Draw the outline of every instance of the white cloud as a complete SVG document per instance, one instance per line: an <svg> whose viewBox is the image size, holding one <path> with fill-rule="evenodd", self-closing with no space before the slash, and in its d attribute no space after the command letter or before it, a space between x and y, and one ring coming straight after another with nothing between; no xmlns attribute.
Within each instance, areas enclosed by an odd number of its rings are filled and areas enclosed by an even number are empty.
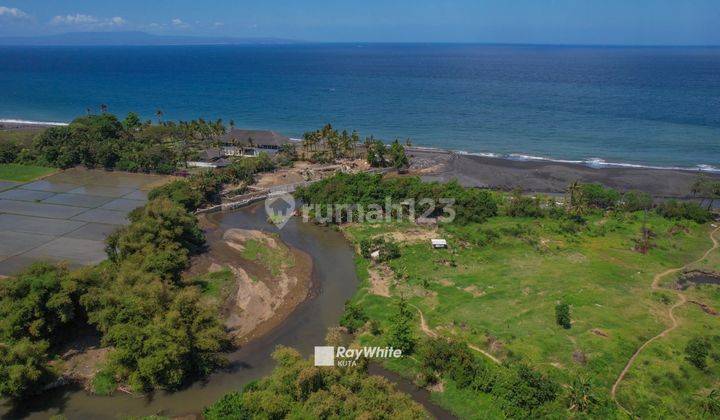
<svg viewBox="0 0 720 420"><path fill-rule="evenodd" d="M0 6L0 18L3 18L17 20L29 19L30 15L21 10L17 8L11 8L3 6Z"/></svg>
<svg viewBox="0 0 720 420"><path fill-rule="evenodd" d="M224 23L222 22L214 22L213 25L215 27L220 27L224 26Z"/></svg>
<svg viewBox="0 0 720 420"><path fill-rule="evenodd" d="M77 13L75 14L70 14L63 16L59 15L52 18L50 22L53 25L74 26L97 27L114 27L126 25L128 23L124 18L117 16L107 19L100 19L94 16Z"/></svg>
<svg viewBox="0 0 720 420"><path fill-rule="evenodd" d="M127 23L126 20L121 17L115 16L117 17L112 17L109 21L112 25L119 26L125 25Z"/></svg>
<svg viewBox="0 0 720 420"><path fill-rule="evenodd" d="M188 28L191 26L182 20L183 19L177 18L175 18L171 20L171 23L174 27L179 28Z"/></svg>
<svg viewBox="0 0 720 420"><path fill-rule="evenodd" d="M85 25L94 24L98 22L97 18L92 15L79 14L60 16L60 15L53 17L50 23L53 25Z"/></svg>

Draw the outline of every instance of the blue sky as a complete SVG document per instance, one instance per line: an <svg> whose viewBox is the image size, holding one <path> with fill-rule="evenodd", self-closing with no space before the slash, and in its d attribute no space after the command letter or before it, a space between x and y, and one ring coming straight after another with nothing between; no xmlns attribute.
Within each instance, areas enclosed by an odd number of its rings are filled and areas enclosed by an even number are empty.
<svg viewBox="0 0 720 420"><path fill-rule="evenodd" d="M720 0L365 0L258 0L254 1L228 0L0 0L0 36L37 35L83 31L117 31L138 30L159 34L290 38L309 41L468 42L506 43L716 45L720 45Z"/></svg>

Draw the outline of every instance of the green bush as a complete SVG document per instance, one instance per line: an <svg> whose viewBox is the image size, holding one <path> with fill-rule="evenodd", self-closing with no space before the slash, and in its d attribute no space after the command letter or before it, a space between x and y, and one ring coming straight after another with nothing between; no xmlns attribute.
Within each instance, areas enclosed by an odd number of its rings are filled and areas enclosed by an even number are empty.
<svg viewBox="0 0 720 420"><path fill-rule="evenodd" d="M54 375L49 367L47 354L49 347L48 342L43 340L37 341L32 341L28 338L22 338L10 344L0 342L0 396L7 398L21 398L41 392Z"/></svg>
<svg viewBox="0 0 720 420"><path fill-rule="evenodd" d="M623 211L629 212L633 212L643 210L648 210L652 209L653 205L653 200L650 194L638 191L629 191L624 194L622 198L621 207Z"/></svg>
<svg viewBox="0 0 720 420"><path fill-rule="evenodd" d="M555 400L561 388L557 383L524 364L517 364L506 374L502 378L494 389L493 394L500 399L502 407L508 417L518 417L522 418L533 417L539 417L535 413L545 404Z"/></svg>
<svg viewBox="0 0 720 420"><path fill-rule="evenodd" d="M545 212L542 207L542 199L539 197L531 197L522 195L521 191L514 191L507 201L505 208L505 213L511 217L530 217L537 218L545 216Z"/></svg>
<svg viewBox="0 0 720 420"><path fill-rule="evenodd" d="M705 223L712 220L712 214L708 210L693 202L682 202L675 200L669 200L657 206L657 213L666 218L671 219L683 219L692 220L698 223Z"/></svg>
<svg viewBox="0 0 720 420"><path fill-rule="evenodd" d="M368 320L368 317L360 306L347 301L345 304L344 312L339 322L339 325L347 328L348 332L352 334L353 333L365 325Z"/></svg>
<svg viewBox="0 0 720 420"><path fill-rule="evenodd" d="M148 195L148 200L154 200L163 197L183 206L188 211L194 211L201 205L203 197L198 191L192 188L190 182L183 180L175 180L155 189L151 190Z"/></svg>
<svg viewBox="0 0 720 420"><path fill-rule="evenodd" d="M280 347L272 354L277 366L269 376L247 386L240 392L232 392L223 397L202 412L207 420L259 418L268 419L293 418L297 419L334 418L340 419L381 418L421 419L428 417L421 406L411 400L408 395L400 392L389 381L377 376L369 376L363 368L352 366L344 368L332 367L314 367L311 361L303 359L296 350Z"/></svg>
<svg viewBox="0 0 720 420"><path fill-rule="evenodd" d="M21 149L20 145L14 141L0 141L0 163L15 163L20 153Z"/></svg>
<svg viewBox="0 0 720 420"><path fill-rule="evenodd" d="M563 302L556 305L555 309L556 323L566 329L570 329L571 327L570 308L568 304Z"/></svg>
<svg viewBox="0 0 720 420"><path fill-rule="evenodd" d="M413 327L414 313L410 306L405 299L401 298L396 301L395 310L391 318L391 322L388 333L388 344L397 349L401 349L404 355L411 354L415 349L417 341Z"/></svg>
<svg viewBox="0 0 720 420"><path fill-rule="evenodd" d="M685 348L686 360L694 366L702 370L706 369L707 365L707 358L709 354L710 344L709 340L703 337L695 337L689 341Z"/></svg>
<svg viewBox="0 0 720 420"><path fill-rule="evenodd" d="M582 184L580 189L581 199L582 203L587 207L603 209L613 209L619 201L621 197L619 192L611 188L607 188L598 183L592 183L590 184Z"/></svg>

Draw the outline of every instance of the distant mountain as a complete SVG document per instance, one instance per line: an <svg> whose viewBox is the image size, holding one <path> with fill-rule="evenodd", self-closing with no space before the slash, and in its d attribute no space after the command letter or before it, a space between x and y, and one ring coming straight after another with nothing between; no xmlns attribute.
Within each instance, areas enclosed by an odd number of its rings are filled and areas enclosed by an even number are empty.
<svg viewBox="0 0 720 420"><path fill-rule="evenodd" d="M0 45L9 46L132 46L194 45L240 45L263 44L273 45L298 43L298 41L288 39L272 38L247 38L225 37L183 36L173 36L157 35L136 31L127 31L125 32L78 32L32 37L0 37Z"/></svg>

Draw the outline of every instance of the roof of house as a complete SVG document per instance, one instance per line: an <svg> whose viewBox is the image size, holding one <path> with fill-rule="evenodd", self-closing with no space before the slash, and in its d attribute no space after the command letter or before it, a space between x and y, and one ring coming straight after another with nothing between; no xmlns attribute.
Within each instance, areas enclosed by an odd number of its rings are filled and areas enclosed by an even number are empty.
<svg viewBox="0 0 720 420"><path fill-rule="evenodd" d="M289 138L273 131L265 130L255 130L233 129L220 137L220 140L225 143L232 144L236 144L246 146L250 146L250 139L252 139L252 144L255 146L274 146L278 148L284 144L292 142Z"/></svg>
<svg viewBox="0 0 720 420"><path fill-rule="evenodd" d="M219 159L223 157L224 156L222 152L217 149L213 148L208 148L210 149L205 149L200 151L198 154L198 159L202 161L211 161Z"/></svg>

